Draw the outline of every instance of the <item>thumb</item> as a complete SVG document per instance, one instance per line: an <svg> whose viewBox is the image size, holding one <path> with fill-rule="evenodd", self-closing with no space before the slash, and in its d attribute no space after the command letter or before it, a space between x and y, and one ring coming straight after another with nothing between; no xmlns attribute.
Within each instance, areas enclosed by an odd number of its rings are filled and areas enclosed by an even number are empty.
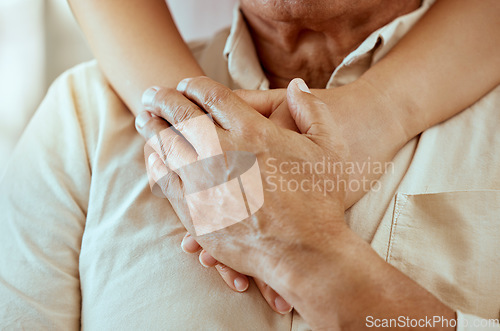
<svg viewBox="0 0 500 331"><path fill-rule="evenodd" d="M349 150L340 128L337 126L333 111L329 106L320 99L311 93L305 82L301 78L297 78L291 81L287 89L287 99L290 113L301 133L307 135L307 137L318 145L335 153L341 159L346 159L349 155Z"/></svg>
<svg viewBox="0 0 500 331"><path fill-rule="evenodd" d="M301 133L313 136L321 136L330 135L334 132L338 132L335 127L335 125L328 106L321 100L310 92L309 88L303 80L299 78L294 78L289 84L287 90L287 100L290 113Z"/></svg>

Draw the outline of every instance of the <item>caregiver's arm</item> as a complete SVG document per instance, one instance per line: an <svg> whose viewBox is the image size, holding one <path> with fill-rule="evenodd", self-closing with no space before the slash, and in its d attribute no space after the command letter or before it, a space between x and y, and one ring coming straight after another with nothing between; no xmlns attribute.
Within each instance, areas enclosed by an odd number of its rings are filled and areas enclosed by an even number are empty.
<svg viewBox="0 0 500 331"><path fill-rule="evenodd" d="M102 69L113 87L135 115L142 110L141 97L144 90L150 86L155 85L173 87L183 78L203 75L203 72L179 34L164 0L131 0L127 1L109 0L68 0Z"/></svg>
<svg viewBox="0 0 500 331"><path fill-rule="evenodd" d="M394 102L396 114L410 138L428 128L450 117L469 106L500 83L500 44L497 39L500 29L500 2L496 0L475 1L471 0L438 0L430 10L402 40L378 63L362 76L362 80L369 83Z"/></svg>
<svg viewBox="0 0 500 331"><path fill-rule="evenodd" d="M144 90L151 85L157 85L167 87L175 87L180 80L186 77L203 75L202 71L179 34L177 30L164 0L133 0L127 1L105 0L69 0L73 10L78 19L101 66L111 84L116 91L135 114L142 110L141 97ZM231 289L240 292L245 291L249 285L248 278L218 263L216 267L221 276ZM292 309L276 293L261 281L255 280L264 297L273 309L282 313L287 313Z"/></svg>

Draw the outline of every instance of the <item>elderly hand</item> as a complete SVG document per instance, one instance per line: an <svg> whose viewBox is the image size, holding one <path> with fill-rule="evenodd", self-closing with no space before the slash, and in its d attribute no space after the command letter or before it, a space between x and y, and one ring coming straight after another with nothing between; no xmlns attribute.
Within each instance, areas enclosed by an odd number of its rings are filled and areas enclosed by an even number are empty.
<svg viewBox="0 0 500 331"><path fill-rule="evenodd" d="M325 103L343 136L351 154L350 163L355 165L349 173L350 181L346 188L346 194L345 209L349 208L360 199L371 189L377 187L379 178L392 168L385 169L396 154L405 144L425 127L416 116L411 123L403 117L396 104L387 94L381 92L361 77L353 83L341 87L330 89L314 89L310 91ZM300 132L297 128L288 108L286 89L274 89L269 91L237 90L236 94L251 106L279 126Z"/></svg>
<svg viewBox="0 0 500 331"><path fill-rule="evenodd" d="M178 88L184 95L172 90L157 90L150 103L153 113L164 118L176 128L161 136L161 150L157 147L157 152L165 154L169 169L155 152L149 159L151 175L158 183L186 227L211 255L238 271L263 279L297 309L312 328L329 328L358 330L366 326L366 318L395 318L405 316L410 319L437 316L453 319L454 313L425 290L386 263L363 241L348 228L343 220L345 190L341 184L345 176L340 169L334 180L337 189L331 191L299 190L271 190L268 180L273 167L267 162L272 159L280 163L291 161L304 164L317 162L327 156L336 163L348 160L348 151L331 114L324 103L309 93L303 81L297 80L290 84L287 96L290 112L302 134L279 128L246 104L228 89L203 77L182 81ZM203 221L219 221L209 212L224 215L226 208L238 201L236 195L226 195L239 190L220 191L221 178L212 175L222 172L224 180L238 179L245 189L247 211L252 210L253 214L245 219L224 218L226 225L209 232L202 230L214 225ZM264 203L259 210L255 197L259 191L259 181L250 181L240 173L241 167L230 150L253 152L258 161L263 182ZM206 142L212 138L209 127L211 123L197 105L209 112L217 124L216 132L224 155L223 162L216 158L203 159L208 155L214 155L214 145ZM147 138L164 124L159 119L146 115L138 118L136 124L140 132ZM312 174L323 180L332 180L332 176L327 176L313 173L282 173L284 180L310 180ZM217 187L213 193L193 202L187 198L201 187ZM197 164L195 173L190 164ZM219 203L230 201L224 207Z"/></svg>
<svg viewBox="0 0 500 331"><path fill-rule="evenodd" d="M244 291L248 288L249 282L246 276L237 272L214 259L211 255L203 249L199 256L200 263L206 267L210 267L214 266L231 289L240 292ZM289 313L292 308L287 302L265 283L255 277L255 282L262 294L273 310L282 314ZM152 120L149 125L142 128L138 127L140 133L148 139L167 127L165 122L157 118L150 118L147 114L143 114L143 119L146 115L146 121ZM188 232L181 244L184 251L190 253L194 253L199 252L202 248L193 238ZM172 90L165 90L160 93L154 90L149 91L153 91L156 97L145 104L145 106L150 108L161 107L165 105L162 98L166 98ZM150 146L155 149L158 153L162 154L162 147L154 143ZM158 142L157 138L152 140Z"/></svg>
<svg viewBox="0 0 500 331"><path fill-rule="evenodd" d="M403 145L421 131L422 126L416 118L412 124L402 118L395 103L386 95L361 78L353 83L334 89L315 89L311 92L324 101L340 129L351 152L351 164L357 165L351 169L361 169L361 171L351 171L349 178L349 185L346 185L346 196L345 205L346 209L355 203L372 187L377 187L379 177L387 170L383 167L388 164ZM278 126L300 132L288 109L286 88L263 91L239 90L235 93L251 106ZM200 255L200 262L206 266L215 266L226 282L232 289L237 290L236 284L245 289L248 285L248 279L243 275L219 263L203 249ZM278 312L287 312L290 306L280 298L278 294L261 281L256 279L256 283L273 309ZM183 241L183 250L189 253L199 252L202 248L188 233Z"/></svg>
<svg viewBox="0 0 500 331"><path fill-rule="evenodd" d="M322 123L334 124L329 120L322 120L322 116L328 116L330 113L321 108L312 114L302 113L296 107L296 118L299 128L306 134L303 136L291 131L280 129L250 108L245 106L235 95L229 94L230 99L225 101L225 107L231 107L234 114L229 118L224 112L218 111L210 112L216 121L226 129L227 135L221 142L223 150L246 150L239 145L245 142L250 150L255 146L261 146L262 151L267 151L265 158L272 159L274 154L267 150L269 145L275 146L276 151L284 152L280 146L289 146L287 155L281 158L287 162L291 161L308 163L316 160L320 163L325 156L331 157L332 161L341 160L339 155L343 155L346 151L341 139L334 139L335 135L329 135L329 139L325 140L324 133L331 130L331 126ZM177 92L170 90L163 90L155 93L154 101L148 104L155 115L164 117L175 126L182 127L182 125L176 125L180 119L170 116L166 116L165 107L171 106L177 110L176 116L181 116L183 122L194 116L200 115L204 113ZM328 205L323 208L314 208L320 214L329 213L336 208L339 212L337 217L343 220L343 196L345 190L341 187L331 192L316 191L312 193L320 195L325 194L333 194L336 198L328 200ZM148 139L152 132L157 132L165 128L166 123L157 118L145 118L148 124L144 125L138 124L139 131ZM285 220L289 204L297 204L294 192L284 191L280 200ZM175 148L168 148L170 152L174 154L176 159L184 157L188 160L192 160L194 153L205 154L201 149L206 141L200 140L200 146L194 151L184 150L185 154L181 155ZM260 139L260 131L269 132L270 128L274 130L276 141L270 142L267 136L265 141L260 142L251 140ZM173 205L180 216L188 214L178 209L182 202L174 199ZM245 135L236 141L231 136L232 130L241 133L248 131ZM301 144L305 144L303 149L309 151L305 156L295 152ZM170 185L165 185L164 190L171 192L179 189L178 194L182 191L178 188L174 188ZM197 111L189 115L182 112L187 112L189 105ZM307 94L312 105L319 101L311 95ZM306 207L302 219L311 214ZM189 248L193 251L197 249L196 243L192 243ZM157 157L156 165L163 166L162 162ZM290 94L290 100L293 100L295 94ZM173 162L171 157L167 156L167 160ZM273 169L268 169L264 172L270 173ZM296 89L296 93L306 94ZM319 143L321 147L315 145L313 141ZM210 87L212 83L203 82ZM219 136L224 133L219 129ZM263 165L263 158L258 162ZM172 202L172 195L167 195ZM255 139L248 140L249 136ZM341 226L346 227L342 221ZM182 146L176 146L182 150ZM318 233L324 233L321 229ZM201 254L200 260L204 260ZM270 190L267 186L265 191ZM310 154L314 150L315 154ZM162 170L158 170L160 175Z"/></svg>
<svg viewBox="0 0 500 331"><path fill-rule="evenodd" d="M254 216L223 230L197 237L203 245L208 245L211 254L218 258L223 256L223 262L228 261L241 272L266 279L273 279L272 275L291 263L298 267L304 264L296 256L303 248L326 245L329 238L328 233L338 235L348 229L343 221L343 204L345 191L342 185L330 191L312 190L308 195L313 198L312 203L290 213L290 206L299 206L303 200L303 195L287 189L275 192L266 178L275 171L268 163L271 159L276 164L293 162L307 164L321 161L327 156L332 162L342 162L347 154L347 149L325 105L308 92L307 86L300 79L291 84L289 102L298 106L290 108L303 135L289 130L281 129L248 106L229 90L202 77L188 81L185 91L186 95L209 112L218 125L217 134L223 151L249 151L257 155L264 185L264 206ZM196 162L198 156L211 154L212 144L207 143L206 129L185 124L194 119L205 115L203 111L175 90L164 89L156 92L148 105L153 113L166 119L186 138L190 145L172 131L161 137L163 146L153 145L158 153L166 153L166 160L170 168L180 169L179 165ZM187 182L197 175L169 171L156 153L150 159L150 174L158 183L190 233L196 233L185 200ZM168 128L167 124L158 118L143 115L136 120L139 132L147 138ZM289 176L290 180L308 179L313 173ZM221 255L219 249L228 245L235 247L231 253ZM331 173L319 176L332 183ZM323 254L313 254L319 264ZM211 180L205 174L199 174L203 181ZM272 205L271 209L265 209L266 203ZM289 252L290 260L285 256L283 252ZM229 235L220 235L230 229ZM339 173L337 178L343 178L343 174ZM212 168L209 163L203 168ZM213 187L208 183L203 183L208 187ZM309 222L310 217L317 222ZM201 209L200 214L206 213Z"/></svg>
<svg viewBox="0 0 500 331"><path fill-rule="evenodd" d="M244 281L246 277L223 265L218 263L207 253L204 250L200 256L200 260L204 266L209 266L216 265L218 270L231 288L239 290L236 286L243 277ZM256 283L264 296L274 310L283 313L290 312L291 306L284 301L280 296L262 281L256 279ZM154 132L158 132L165 128L166 123L157 118L147 118L149 125L144 126L138 125L139 131L148 139ZM168 98L170 94L178 94L177 92L166 90L156 94L156 102L152 102L148 106L156 105L152 110L157 110L156 115L161 115L161 107L165 106L164 100ZM183 250L190 252L194 252L200 249L199 245L195 242L189 234L188 234L183 242ZM314 132L316 127L310 128L304 121L308 118L304 118L298 112L297 108L297 117L300 126L304 132ZM258 120L265 120L262 116L258 115L257 121L251 121L247 123L248 128L258 126ZM283 140L280 144L285 144L288 139L280 134L276 136ZM306 155L303 155L303 161L308 162L313 160ZM282 131L294 136L301 137L295 133L286 130ZM317 156L321 159L326 155L318 151ZM190 152L186 151L187 159L191 158ZM157 148L158 153L161 153L159 146L152 146ZM296 146L291 146L292 152ZM293 159L300 160L295 155ZM236 119L241 115L235 114ZM318 194L324 194L321 192L315 192ZM177 160L180 155L176 155ZM242 288L246 289L247 285ZM181 108L185 106L177 106ZM197 113L202 115L202 112ZM307 138L305 141L308 142ZM171 152L176 153L176 151Z"/></svg>

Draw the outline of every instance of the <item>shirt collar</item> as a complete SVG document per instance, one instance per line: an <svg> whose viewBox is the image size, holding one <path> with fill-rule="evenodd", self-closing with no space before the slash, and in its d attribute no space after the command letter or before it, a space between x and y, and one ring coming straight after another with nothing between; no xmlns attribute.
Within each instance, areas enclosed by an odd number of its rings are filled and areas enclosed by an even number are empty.
<svg viewBox="0 0 500 331"><path fill-rule="evenodd" d="M225 45L223 53L228 63L228 67L229 73L234 82L242 88L253 90L264 90L269 89L269 82L264 73L259 60L248 28L238 5L234 7L233 19L230 34Z"/></svg>
<svg viewBox="0 0 500 331"><path fill-rule="evenodd" d="M422 5L413 12L399 17L375 31L362 42L358 48L345 57L341 63L332 74L326 88L331 88L347 84L355 80L360 76L373 64L382 58L413 26L436 0L423 0ZM247 24L237 4L234 9L233 20L229 36L226 42L223 53L228 63L229 74L236 85L242 89L263 90L269 89L269 82L261 66Z"/></svg>

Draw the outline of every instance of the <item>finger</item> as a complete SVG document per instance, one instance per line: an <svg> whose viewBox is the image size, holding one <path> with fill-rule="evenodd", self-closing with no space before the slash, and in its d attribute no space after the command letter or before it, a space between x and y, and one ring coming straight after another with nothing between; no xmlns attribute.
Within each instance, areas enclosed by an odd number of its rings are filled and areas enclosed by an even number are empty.
<svg viewBox="0 0 500 331"><path fill-rule="evenodd" d="M246 90L242 89L240 90L236 90L233 92L237 95L251 107L258 111L261 114L266 117L270 117L283 103L286 103L286 89L275 89L263 91L264 90Z"/></svg>
<svg viewBox="0 0 500 331"><path fill-rule="evenodd" d="M236 90L235 93L252 107L264 116L269 118L273 123L279 127L295 131L299 131L289 111L286 96L286 89L274 89L265 91L259 90L255 91L251 90Z"/></svg>
<svg viewBox="0 0 500 331"><path fill-rule="evenodd" d="M290 313L294 307L288 303L276 292L264 282L254 277L254 280L261 293L272 309L276 312L284 315Z"/></svg>
<svg viewBox="0 0 500 331"><path fill-rule="evenodd" d="M284 102L275 110L269 118L273 123L280 127L298 132L299 132L299 129L298 129L294 119L291 115L288 106L287 102Z"/></svg>
<svg viewBox="0 0 500 331"><path fill-rule="evenodd" d="M175 200L179 200L183 198L183 193L180 179L176 173L167 168L157 153L153 152L149 156L147 160L147 169L148 175L153 182L152 189L154 193L156 184L162 194L166 197L171 201Z"/></svg>
<svg viewBox="0 0 500 331"><path fill-rule="evenodd" d="M202 250L199 256L199 260L201 264L205 267L211 267L215 266L218 262L215 258L212 257L209 253L204 250Z"/></svg>
<svg viewBox="0 0 500 331"><path fill-rule="evenodd" d="M190 217L190 211L186 203L185 194L185 189L182 181L178 174L167 167L156 152L152 152L147 159L146 166L148 174L153 183L152 189L154 194L158 196L165 197L168 199L175 212L188 231L194 231Z"/></svg>
<svg viewBox="0 0 500 331"><path fill-rule="evenodd" d="M179 83L176 89L195 102L206 111L211 114L215 121L224 129L230 130L243 128L250 124L258 125L258 122L264 120L261 115L248 105L231 90L223 85L212 80L207 77L198 77L194 78L185 79Z"/></svg>
<svg viewBox="0 0 500 331"><path fill-rule="evenodd" d="M195 104L180 93L174 89L162 88L149 88L143 95L143 105L154 114L165 119L179 131L185 139L190 142L198 154L203 158L223 153L222 152L217 131L220 130L222 135L222 130L216 127L210 117Z"/></svg>
<svg viewBox="0 0 500 331"><path fill-rule="evenodd" d="M173 130L171 128L166 121L158 117L152 117L149 112L141 112L136 119L136 127L138 131L147 141L147 146L150 146L161 158L170 169L174 171L197 160L197 154L190 144Z"/></svg>
<svg viewBox="0 0 500 331"><path fill-rule="evenodd" d="M249 282L248 277L223 264L215 262L215 267L223 279L230 288L235 291L239 292L243 292L247 290L249 286ZM184 251L188 253L194 253L200 250L201 246L197 242L188 232L183 239L181 246ZM205 251L203 251L203 257L200 253L200 262L205 266L209 267L214 263L214 259ZM207 262L207 258L209 259Z"/></svg>
<svg viewBox="0 0 500 331"><path fill-rule="evenodd" d="M248 277L221 263L215 265L216 270L218 271L222 278L229 287L233 290L237 292L243 292L247 290L249 286L249 281Z"/></svg>
<svg viewBox="0 0 500 331"><path fill-rule="evenodd" d="M150 145L146 144L145 143L144 150L144 156L147 174L149 185L151 190L154 195L160 198L166 198L161 189L155 180L154 181L153 175L151 172L150 162L149 158L154 156L152 156L153 153L157 154ZM167 166L164 167L168 168ZM168 171L168 169L165 170Z"/></svg>
<svg viewBox="0 0 500 331"><path fill-rule="evenodd" d="M195 253L201 250L201 246L198 243L190 234L191 233L186 233L181 243L181 247L185 253Z"/></svg>
<svg viewBox="0 0 500 331"><path fill-rule="evenodd" d="M167 175L169 171L168 167L164 164L156 152L150 148L145 150L146 169L147 171L148 177L151 190L155 193L155 186L158 187L158 181L162 178ZM160 191L162 197L165 195Z"/></svg>

